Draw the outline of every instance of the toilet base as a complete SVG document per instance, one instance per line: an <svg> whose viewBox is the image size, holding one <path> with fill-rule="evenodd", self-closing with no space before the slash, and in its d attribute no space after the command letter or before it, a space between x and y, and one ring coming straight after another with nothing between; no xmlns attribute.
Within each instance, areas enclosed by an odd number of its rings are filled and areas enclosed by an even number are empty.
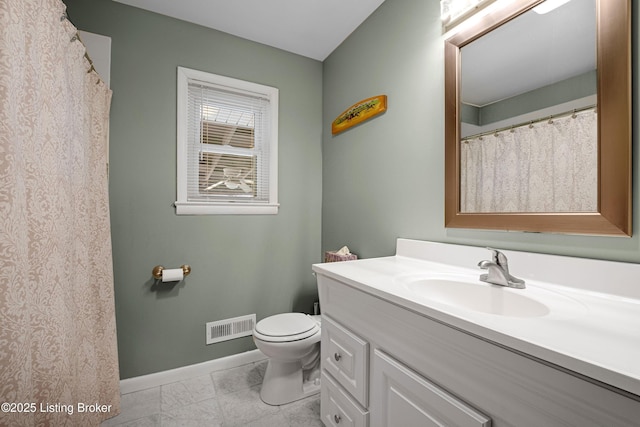
<svg viewBox="0 0 640 427"><path fill-rule="evenodd" d="M270 359L266 369L261 389L260 396L263 402L270 405L280 405L292 402L319 393L320 389L320 378L316 375L310 375L302 370L301 361L282 361ZM304 382L304 376L310 378Z"/></svg>

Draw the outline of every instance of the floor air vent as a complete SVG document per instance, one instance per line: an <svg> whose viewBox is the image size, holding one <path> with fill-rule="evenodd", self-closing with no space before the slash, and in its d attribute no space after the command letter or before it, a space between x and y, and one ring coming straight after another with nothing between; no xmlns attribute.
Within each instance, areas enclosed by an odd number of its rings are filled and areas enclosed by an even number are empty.
<svg viewBox="0 0 640 427"><path fill-rule="evenodd" d="M256 314L249 315L212 322L206 323L206 345L215 343L252 335L252 331L256 321Z"/></svg>

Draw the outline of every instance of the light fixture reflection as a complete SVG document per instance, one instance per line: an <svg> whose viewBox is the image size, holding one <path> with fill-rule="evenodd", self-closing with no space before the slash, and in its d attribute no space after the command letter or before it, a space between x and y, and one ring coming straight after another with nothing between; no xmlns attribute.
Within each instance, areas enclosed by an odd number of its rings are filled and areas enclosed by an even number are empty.
<svg viewBox="0 0 640 427"><path fill-rule="evenodd" d="M537 6L533 9L535 13L541 14L545 14L569 2L571 0L546 0L546 1Z"/></svg>

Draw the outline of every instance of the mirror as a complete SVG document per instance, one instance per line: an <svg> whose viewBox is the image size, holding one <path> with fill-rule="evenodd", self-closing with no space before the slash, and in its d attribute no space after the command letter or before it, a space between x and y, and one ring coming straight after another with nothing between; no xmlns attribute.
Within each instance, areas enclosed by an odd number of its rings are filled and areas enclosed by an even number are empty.
<svg viewBox="0 0 640 427"><path fill-rule="evenodd" d="M631 105L630 2L626 0L573 0L547 13L538 13L542 0L516 0L489 14L445 41L445 227L631 236ZM507 163L499 163L498 158L507 158Z"/></svg>
<svg viewBox="0 0 640 427"><path fill-rule="evenodd" d="M463 143L460 148L460 210L465 213L484 212L597 212L597 115L596 24L596 0L570 1L552 10L541 9L547 2L518 16L460 49L460 82L461 135Z"/></svg>

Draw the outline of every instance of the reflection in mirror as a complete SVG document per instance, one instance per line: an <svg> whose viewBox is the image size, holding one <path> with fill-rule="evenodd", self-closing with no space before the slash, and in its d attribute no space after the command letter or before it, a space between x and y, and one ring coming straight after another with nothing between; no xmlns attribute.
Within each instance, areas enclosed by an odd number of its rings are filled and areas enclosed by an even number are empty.
<svg viewBox="0 0 640 427"><path fill-rule="evenodd" d="M597 130L596 11L596 0L572 1L550 10L543 10L538 6L463 47L461 51L461 166L461 212L597 212Z"/></svg>
<svg viewBox="0 0 640 427"><path fill-rule="evenodd" d="M572 0L544 13L540 9L552 2L540 0L512 0L452 36L445 43L445 227L537 231L585 234L631 235L631 33L630 0Z"/></svg>

